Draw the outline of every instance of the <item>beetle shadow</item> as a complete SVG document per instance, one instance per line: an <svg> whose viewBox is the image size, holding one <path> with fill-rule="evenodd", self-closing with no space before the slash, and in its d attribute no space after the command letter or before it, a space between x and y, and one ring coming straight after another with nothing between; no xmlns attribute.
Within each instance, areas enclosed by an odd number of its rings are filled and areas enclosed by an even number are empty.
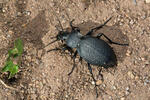
<svg viewBox="0 0 150 100"><path fill-rule="evenodd" d="M48 32L48 28L49 26L47 21L46 20L45 11L41 11L29 24L28 23L26 28L24 28L23 34L22 32L21 38L22 38L24 42L28 42L33 43L34 47L36 47L38 49L42 48L44 45L42 41L42 37Z"/></svg>
<svg viewBox="0 0 150 100"><path fill-rule="evenodd" d="M96 36L99 33L103 33L114 42L120 43L123 44L129 44L129 40L127 36L124 34L122 32L117 26L118 25L111 26L107 26L105 25L104 27L94 32L93 32L92 36ZM113 49L115 53L116 58L115 56L114 58L116 62L117 65L118 61L120 62L124 62L123 61L126 56L126 54L128 47L129 46L123 46L114 44L110 44L108 43ZM101 24L90 21L85 22L77 25L74 25L78 27L82 30L80 30L83 35L84 35L91 29L100 25ZM101 39L106 40L104 41L108 42L102 35Z"/></svg>

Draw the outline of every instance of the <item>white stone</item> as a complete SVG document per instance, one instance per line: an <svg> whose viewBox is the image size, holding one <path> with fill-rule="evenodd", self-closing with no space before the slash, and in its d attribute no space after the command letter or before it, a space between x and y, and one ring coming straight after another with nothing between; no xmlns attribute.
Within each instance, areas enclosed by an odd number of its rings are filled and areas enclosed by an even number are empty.
<svg viewBox="0 0 150 100"><path fill-rule="evenodd" d="M147 2L145 3L150 3L150 0L144 0Z"/></svg>

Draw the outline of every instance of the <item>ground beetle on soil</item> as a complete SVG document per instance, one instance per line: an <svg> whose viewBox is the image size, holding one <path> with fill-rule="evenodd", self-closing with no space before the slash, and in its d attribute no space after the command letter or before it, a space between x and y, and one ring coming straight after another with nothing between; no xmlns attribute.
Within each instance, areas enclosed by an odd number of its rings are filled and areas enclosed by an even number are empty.
<svg viewBox="0 0 150 100"><path fill-rule="evenodd" d="M114 42L105 35L103 33L99 33L96 37L92 36L92 33L97 30L101 28L107 24L111 19L110 17L105 23L99 26L92 29L84 35L83 36L80 32L80 30L78 27L74 27L72 24L73 20L70 22L71 32L65 31L64 30L60 22L59 20L59 22L61 26L62 30L60 31L59 32L57 36L55 37L56 39L47 45L45 47L55 42L60 40L65 42L65 44L61 47L52 49L47 51L48 52L58 50L64 50L62 51L68 50L72 55L73 51L73 48L77 48L76 49L72 58L74 63L72 69L68 75L70 75L74 70L76 66L75 65L75 59L78 53L80 57L80 60L81 62L83 58L87 63L88 65L88 69L91 75L91 76L95 83L95 87L97 86L96 83L96 81L92 72L92 69L90 65L94 65L99 66L106 68L112 67L116 65L116 56L112 48L108 44L108 43L101 39L99 38L102 36L103 36L107 39L110 44L122 45L126 46L129 44L122 44ZM96 87L96 93L98 98L98 96L97 89Z"/></svg>

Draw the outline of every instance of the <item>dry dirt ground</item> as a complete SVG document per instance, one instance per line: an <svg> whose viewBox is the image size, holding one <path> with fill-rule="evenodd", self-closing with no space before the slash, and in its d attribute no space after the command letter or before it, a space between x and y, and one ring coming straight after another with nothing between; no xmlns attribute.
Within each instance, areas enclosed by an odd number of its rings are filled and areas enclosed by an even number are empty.
<svg viewBox="0 0 150 100"><path fill-rule="evenodd" d="M8 49L12 48L14 40L19 37L24 41L24 52L22 58L22 62L20 66L20 71L15 76L15 78L8 80L8 76L6 72L5 74L0 73L0 79L8 86L15 88L15 90L7 88L1 81L0 86L0 100L150 100L150 3L147 3L143 0L56 0L0 0L0 69L4 66L5 61L7 57L7 53ZM58 20L59 19L64 28L68 28L70 20L75 19L73 24L81 29L81 32L84 34L91 28L104 23L104 22L112 16L112 18L105 27L96 32L102 32L114 41L122 43L129 43L128 47L112 45L117 56L118 62L117 67L108 69L102 69L104 80L98 87L99 98L96 98L95 87L94 89L93 81L87 68L87 64L84 60L82 65L77 57L76 61L77 67L70 77L67 75L71 70L73 63L70 56L59 51L46 53L47 50L60 46L61 42L55 43L43 49L40 49L53 40L49 37L56 36L58 32L55 26L60 27ZM100 81L98 77L98 66L92 66L95 78Z"/></svg>

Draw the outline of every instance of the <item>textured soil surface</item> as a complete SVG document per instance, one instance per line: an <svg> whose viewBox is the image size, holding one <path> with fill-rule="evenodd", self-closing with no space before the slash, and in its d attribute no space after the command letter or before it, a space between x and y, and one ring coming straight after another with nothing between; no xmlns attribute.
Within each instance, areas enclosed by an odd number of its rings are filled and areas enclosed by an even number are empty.
<svg viewBox="0 0 150 100"><path fill-rule="evenodd" d="M150 100L150 2L143 0L0 0L0 69L4 66L8 51L13 47L14 40L17 38L22 38L24 45L24 51L21 64L18 72L13 79L8 80L8 73L0 73L0 100ZM60 21L64 29L69 28L69 22L74 19L73 25L78 27L81 29L81 33L84 34L92 28L104 23L104 22L111 17L113 18L105 26L93 34L103 33L112 40L119 43L128 43L130 46L122 46L110 44L113 48L117 57L118 63L117 67L106 69L102 69L102 74L104 78L103 83L100 79L98 73L100 67L92 66L94 76L99 84L98 89L99 98L96 98L96 93L92 79L87 67L87 63L83 60L82 65L79 61L79 55L75 61L78 66L70 76L66 75L70 72L73 65L73 61L68 53L64 53L60 51L46 52L50 49L58 47L63 43L59 42L56 42L45 48L42 47L54 40L49 37L55 37L58 33L58 29L61 29Z"/></svg>

